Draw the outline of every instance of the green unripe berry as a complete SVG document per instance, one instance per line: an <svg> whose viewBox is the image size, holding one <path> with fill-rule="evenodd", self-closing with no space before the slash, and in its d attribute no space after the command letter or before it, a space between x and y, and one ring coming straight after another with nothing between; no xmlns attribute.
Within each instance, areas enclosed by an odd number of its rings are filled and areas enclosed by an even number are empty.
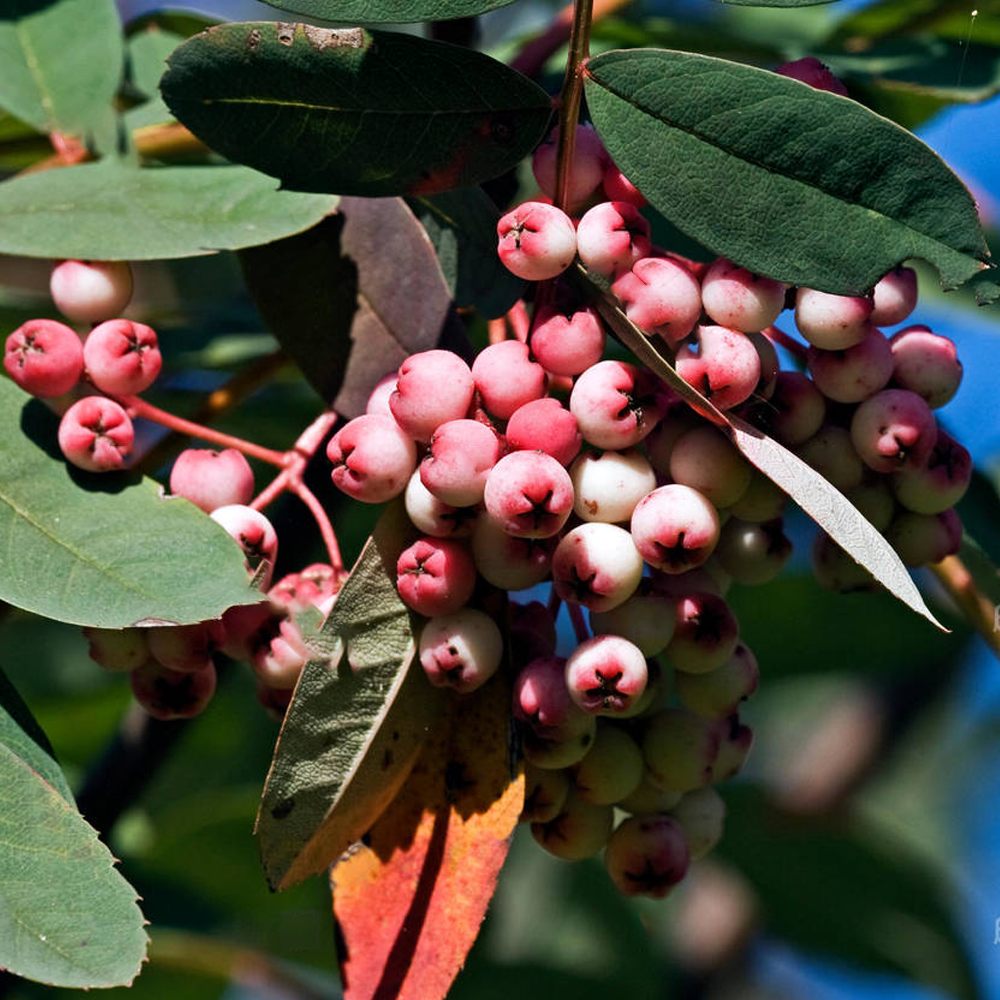
<svg viewBox="0 0 1000 1000"><path fill-rule="evenodd" d="M567 770L540 769L529 763L525 768L525 796L520 822L547 823L554 819L560 812L570 789L570 778Z"/></svg>
<svg viewBox="0 0 1000 1000"><path fill-rule="evenodd" d="M604 847L613 829L613 807L606 805L594 805L586 803L570 791L558 815L546 823L532 823L531 832L537 843L552 854L564 860L577 861L595 855Z"/></svg>
<svg viewBox="0 0 1000 1000"><path fill-rule="evenodd" d="M722 836L726 811L725 803L713 788L709 787L686 793L677 805L670 810L670 816L682 827L692 860L702 857L718 843Z"/></svg>
<svg viewBox="0 0 1000 1000"><path fill-rule="evenodd" d="M575 791L580 799L591 804L612 805L629 795L638 785L642 777L644 768L643 755L638 745L623 729L608 721L598 720L595 740L585 756L572 770Z"/></svg>

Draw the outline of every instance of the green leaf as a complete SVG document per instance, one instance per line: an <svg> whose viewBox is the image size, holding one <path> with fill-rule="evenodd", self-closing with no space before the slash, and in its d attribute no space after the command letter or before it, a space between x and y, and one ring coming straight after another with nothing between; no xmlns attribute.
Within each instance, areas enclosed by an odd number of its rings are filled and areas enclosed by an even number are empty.
<svg viewBox="0 0 1000 1000"><path fill-rule="evenodd" d="M130 984L144 959L147 939L135 892L114 868L112 855L61 790L49 783L33 766L33 762L4 741L0 746L0 966L12 973L53 985L79 987L106 987Z"/></svg>
<svg viewBox="0 0 1000 1000"><path fill-rule="evenodd" d="M916 38L889 39L871 46L860 52L818 51L817 55L836 75L950 101L975 102L986 100L1000 92L1000 48L989 45L970 44L951 39L923 36Z"/></svg>
<svg viewBox="0 0 1000 1000"><path fill-rule="evenodd" d="M835 2L835 0L721 0L719 1L730 5L764 7L780 7L785 8L815 6Z"/></svg>
<svg viewBox="0 0 1000 1000"><path fill-rule="evenodd" d="M956 22L953 37L967 38L972 30L977 30L977 41L994 41L979 36L979 30L991 21L995 24L995 7L992 13L979 4L979 17L973 17L973 6L965 0L877 0L860 9L854 10L838 22L827 40L828 44L852 43L849 47L854 48L860 43L919 32L947 33L943 30L949 22Z"/></svg>
<svg viewBox="0 0 1000 1000"><path fill-rule="evenodd" d="M310 227L336 207L336 198L277 190L274 180L249 168L234 166L182 166L138 169L114 162L103 162L21 176L0 184L0 253L55 258L146 260L195 256L265 243Z"/></svg>
<svg viewBox="0 0 1000 1000"><path fill-rule="evenodd" d="M154 22L129 36L126 43L127 77L136 96L144 99L143 103L125 112L125 119L130 129L171 121L172 116L159 95L159 82L167 67L167 58L176 47L185 40L185 36L162 28Z"/></svg>
<svg viewBox="0 0 1000 1000"><path fill-rule="evenodd" d="M339 413L350 418L364 412L370 391L381 377L399 367L409 354L443 345L461 353L467 348L463 326L453 311L451 298L429 239L406 204L399 198L371 199L348 197L341 199L338 215L304 233L272 244L243 251L241 260L247 282L261 315L313 387Z"/></svg>
<svg viewBox="0 0 1000 1000"><path fill-rule="evenodd" d="M947 872L885 833L850 816L821 826L812 818L799 819L770 805L759 789L745 787L726 787L727 827L734 835L723 838L716 853L737 866L759 896L765 932L811 952L911 977L950 996L972 998L978 996L961 936L952 917ZM844 919L831 919L832 914L846 915Z"/></svg>
<svg viewBox="0 0 1000 1000"><path fill-rule="evenodd" d="M229 606L256 602L260 596L249 588L242 552L223 529L186 500L161 496L159 484L130 473L91 474L76 469L63 460L56 443L58 418L39 401L31 400L9 380L0 380L0 420L9 432L0 456L0 584L0 600L50 618L75 624L117 628L153 621L182 624L218 617Z"/></svg>
<svg viewBox="0 0 1000 1000"><path fill-rule="evenodd" d="M722 412L682 378L645 333L627 319L620 306L606 294L601 293L581 269L575 277L588 291L594 306L616 337L651 371L666 382L686 403L725 432L745 458L774 482L843 549L895 597L942 630L947 631L930 611L909 573L889 543L836 488L795 454L736 415Z"/></svg>
<svg viewBox="0 0 1000 1000"><path fill-rule="evenodd" d="M541 139L552 113L548 95L527 78L486 55L455 46L394 33L260 22L221 25L187 41L173 55L161 88L166 103L181 122L219 153L280 178L286 188L368 196L433 193L480 182L513 168Z"/></svg>
<svg viewBox="0 0 1000 1000"><path fill-rule="evenodd" d="M586 92L591 115L612 157L659 211L694 239L758 273L840 294L866 293L881 276L906 258L923 258L938 268L944 288L953 288L976 276L990 258L972 197L943 161L917 138L855 102L765 70L682 52L636 50L608 52L587 63Z"/></svg>
<svg viewBox="0 0 1000 1000"><path fill-rule="evenodd" d="M27 764L41 779L50 785L71 804L75 800L47 737L14 687L4 673L0 670L0 747L4 747Z"/></svg>
<svg viewBox="0 0 1000 1000"><path fill-rule="evenodd" d="M80 135L98 123L116 94L122 75L123 49L120 24L114 0L6 0L0 13L0 105L41 132L57 131Z"/></svg>
<svg viewBox="0 0 1000 1000"><path fill-rule="evenodd" d="M264 0L269 6L315 19L355 24L404 23L471 17L508 5L515 0Z"/></svg>
<svg viewBox="0 0 1000 1000"><path fill-rule="evenodd" d="M395 588L395 565L399 554L411 539L412 527L398 502L386 511L364 549L322 630L330 645L325 656L307 663L285 717L256 821L266 876L272 888L281 889L325 868L368 830L402 785L445 701L445 692L429 684L420 667L414 668L415 639L413 618Z"/></svg>
<svg viewBox="0 0 1000 1000"><path fill-rule="evenodd" d="M434 247L443 273L457 305L462 306L475 306L485 318L495 318L503 315L524 293L526 283L512 274L500 261L496 249L497 236L496 227L500 214L491 199L479 188L467 188L450 192L408 199L408 203L424 227Z"/></svg>

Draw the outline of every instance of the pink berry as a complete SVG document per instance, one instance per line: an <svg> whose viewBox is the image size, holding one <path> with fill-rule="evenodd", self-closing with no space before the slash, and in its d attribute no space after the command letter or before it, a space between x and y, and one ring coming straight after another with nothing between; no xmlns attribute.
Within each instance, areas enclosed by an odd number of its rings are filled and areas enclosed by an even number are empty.
<svg viewBox="0 0 1000 1000"><path fill-rule="evenodd" d="M333 464L332 481L339 489L358 500L369 503L382 503L396 496L403 491L416 466L416 448L413 441L391 417L378 414L364 414L352 420L337 432L327 446L327 456Z"/></svg>
<svg viewBox="0 0 1000 1000"><path fill-rule="evenodd" d="M886 389L869 398L859 405L852 418L850 432L853 443L863 461L877 472L894 472L908 462L914 465L925 464L937 438L937 426L933 414L923 399L915 393L900 389Z"/></svg>
<svg viewBox="0 0 1000 1000"><path fill-rule="evenodd" d="M50 277L50 293L57 309L74 322L100 323L121 314L132 295L132 275L128 264L124 262L111 262L67 260L55 266Z"/></svg>
<svg viewBox="0 0 1000 1000"><path fill-rule="evenodd" d="M827 66L815 57L810 56L780 65L774 72L800 81L814 88L831 92L843 96L847 96L847 90L843 82L832 73Z"/></svg>
<svg viewBox="0 0 1000 1000"><path fill-rule="evenodd" d="M397 378L397 387L390 397L389 404L393 418L408 435L418 441L425 442L429 441L435 429L444 422L465 417L472 401L475 387L470 367L456 354L445 350L429 350L412 355L400 366Z"/></svg>
<svg viewBox="0 0 1000 1000"><path fill-rule="evenodd" d="M515 717L529 724L539 737L549 740L564 740L591 730L592 720L571 698L565 682L565 659L554 655L545 655L532 660L519 670L513 682L513 713Z"/></svg>
<svg viewBox="0 0 1000 1000"><path fill-rule="evenodd" d="M568 466L579 452L582 442L576 419L557 399L546 397L523 404L511 417L506 428L507 446L513 451L542 451L556 459L561 465Z"/></svg>
<svg viewBox="0 0 1000 1000"><path fill-rule="evenodd" d="M248 572L253 576L263 569L262 586L265 590L269 583L277 555L278 539L275 530L265 515L245 505L231 504L214 509L210 515L240 546L244 553Z"/></svg>
<svg viewBox="0 0 1000 1000"><path fill-rule="evenodd" d="M893 326L906 320L915 307L918 295L917 278L916 272L911 268L900 265L883 277L874 287L873 294L874 309L871 315L871 322L880 327Z"/></svg>
<svg viewBox="0 0 1000 1000"><path fill-rule="evenodd" d="M746 333L761 331L772 324L784 308L786 288L781 282L755 274L725 258L719 258L711 266L702 281L701 292L704 309L716 324Z"/></svg>
<svg viewBox="0 0 1000 1000"><path fill-rule="evenodd" d="M712 503L693 488L678 484L669 484L653 491L640 501L632 515L631 531L636 547L646 562L655 567L671 574L678 574L702 564L709 558L718 541L720 528L719 517Z"/></svg>
<svg viewBox="0 0 1000 1000"><path fill-rule="evenodd" d="M760 359L755 347L745 334L721 326L705 325L698 327L694 341L683 345L676 353L675 366L678 374L721 410L730 409L749 398L760 380Z"/></svg>
<svg viewBox="0 0 1000 1000"><path fill-rule="evenodd" d="M500 460L489 473L483 498L487 512L509 534L524 538L545 538L556 534L567 520L572 509L574 497L572 483L566 469L554 458L541 452L512 452Z"/></svg>
<svg viewBox="0 0 1000 1000"><path fill-rule="evenodd" d="M651 253L650 225L634 205L626 201L614 202L599 203L584 214L577 227L577 251L584 265L590 270L609 277L623 269L631 269L635 262Z"/></svg>
<svg viewBox="0 0 1000 1000"><path fill-rule="evenodd" d="M734 653L738 642L739 626L734 614L724 599L713 593L694 591L679 598L676 605L676 622L673 636L663 655L676 670L699 674L707 673L721 667Z"/></svg>
<svg viewBox="0 0 1000 1000"><path fill-rule="evenodd" d="M83 346L84 363L91 381L100 391L117 395L132 395L142 392L154 382L162 366L162 360L155 331L147 325L122 319L106 321L95 327L88 335Z"/></svg>
<svg viewBox="0 0 1000 1000"><path fill-rule="evenodd" d="M689 848L682 829L675 819L665 815L633 816L620 823L608 840L605 852L605 864L612 882L622 895L631 896L643 895L658 899L664 898L676 884L684 878L689 866L690 857Z"/></svg>
<svg viewBox="0 0 1000 1000"><path fill-rule="evenodd" d="M140 706L150 715L159 720L164 721L194 717L204 710L214 693L216 685L216 671L212 664L194 672L184 672L168 669L153 659L132 672L130 678L133 693Z"/></svg>
<svg viewBox="0 0 1000 1000"><path fill-rule="evenodd" d="M472 375L484 407L492 415L502 420L509 419L517 409L526 403L544 397L546 389L546 374L544 368L530 357L528 345L516 340L507 340L487 347L478 354L472 366Z"/></svg>
<svg viewBox="0 0 1000 1000"><path fill-rule="evenodd" d="M768 400L756 401L751 405L750 416L755 424L787 447L794 447L805 442L815 434L823 424L826 412L826 403L823 395L806 375L795 371L780 371L777 376L774 390Z"/></svg>
<svg viewBox="0 0 1000 1000"><path fill-rule="evenodd" d="M643 563L629 532L618 526L601 522L588 522L569 531L558 544L552 562L553 588L562 600L583 605L593 611L608 611L625 602L636 590L642 577Z"/></svg>
<svg viewBox="0 0 1000 1000"><path fill-rule="evenodd" d="M530 281L548 280L559 275L572 264L576 253L576 231L570 218L556 206L537 202L526 202L502 217L497 224L498 253L503 264L517 276Z"/></svg>
<svg viewBox="0 0 1000 1000"><path fill-rule="evenodd" d="M131 420L123 408L112 400L99 396L89 396L73 404L62 417L58 433L59 446L68 461L82 469L95 472L113 471L123 468L125 457L131 450L135 438Z"/></svg>
<svg viewBox="0 0 1000 1000"><path fill-rule="evenodd" d="M672 259L663 257L647 257L636 261L631 270L622 272L613 282L611 290L621 303L629 320L650 334L657 334L670 344L676 344L691 332L701 315L702 305L700 285L694 275L682 264Z"/></svg>
<svg viewBox="0 0 1000 1000"><path fill-rule="evenodd" d="M650 433L666 410L667 400L660 383L643 370L629 363L609 360L600 362L583 372L577 380L570 396L569 409L576 418L582 437L594 447L611 450L625 449L637 444Z"/></svg>
<svg viewBox="0 0 1000 1000"><path fill-rule="evenodd" d="M430 617L453 614L465 605L471 597L475 586L476 576L475 566L468 550L457 541L427 537L419 540L402 552L397 561L397 586L401 599L417 613Z"/></svg>
<svg viewBox="0 0 1000 1000"><path fill-rule="evenodd" d="M147 638L147 630L142 628L108 629L89 627L82 627L82 634L89 644L88 654L93 660L106 670L120 672L130 671L144 664L150 656Z"/></svg>
<svg viewBox="0 0 1000 1000"><path fill-rule="evenodd" d="M472 533L478 512L473 508L457 507L444 503L424 487L419 469L410 477L404 495L404 501L407 514L414 525L422 534L438 537L465 537Z"/></svg>
<svg viewBox="0 0 1000 1000"><path fill-rule="evenodd" d="M565 312L551 305L540 308L536 315L530 338L531 351L537 361L549 372L556 375L575 376L600 361L607 337L597 313L589 307Z"/></svg>
<svg viewBox="0 0 1000 1000"><path fill-rule="evenodd" d="M874 301L868 296L842 296L803 287L799 287L796 297L795 321L801 334L813 346L826 350L842 350L860 342L867 333Z"/></svg>
<svg viewBox="0 0 1000 1000"><path fill-rule="evenodd" d="M221 621L206 621L184 626L158 627L150 629L147 638L151 656L162 665L172 670L186 672L204 669L212 665L212 654L224 644L226 637L225 627Z"/></svg>
<svg viewBox="0 0 1000 1000"><path fill-rule="evenodd" d="M890 340L893 363L893 381L901 388L914 392L923 398L932 409L940 408L953 397L962 379L963 367L957 356L955 344L949 338L933 334L927 326L915 325L898 332Z"/></svg>
<svg viewBox="0 0 1000 1000"><path fill-rule="evenodd" d="M418 657L430 682L436 686L452 688L460 693L469 693L484 685L497 670L502 659L503 641L500 631L493 619L482 611L470 608L463 608L453 614L432 618L425 625L420 636Z"/></svg>
<svg viewBox="0 0 1000 1000"><path fill-rule="evenodd" d="M446 422L438 427L431 438L429 450L419 467L421 481L428 491L446 504L456 507L471 506L482 500L488 475L500 456L500 444L496 434L489 426L474 420L462 419Z"/></svg>
<svg viewBox="0 0 1000 1000"><path fill-rule="evenodd" d="M566 662L566 685L574 702L590 714L617 715L625 712L635 704L645 691L648 675L645 657L636 645L621 637L614 635L598 635L580 644Z"/></svg>
<svg viewBox="0 0 1000 1000"><path fill-rule="evenodd" d="M893 359L889 342L877 327L869 326L864 338L854 346L836 351L828 351L813 347L808 348L807 359L808 370L818 389L828 398L840 403L859 403L887 385L893 373Z"/></svg>
<svg viewBox="0 0 1000 1000"><path fill-rule="evenodd" d="M602 181L608 158L602 141L593 126L581 122L576 128L572 166L569 189L569 203L574 206L583 201L596 190ZM548 197L555 199L558 194L556 190L557 178L556 174L559 131L556 127L551 132L545 142L538 146L533 154L532 169L539 187Z"/></svg>
<svg viewBox="0 0 1000 1000"><path fill-rule="evenodd" d="M83 347L77 334L67 326L52 320L39 319L28 321L8 336L5 347L4 367L14 382L27 392L35 396L46 398L62 395L74 387L80 379L83 369Z"/></svg>
<svg viewBox="0 0 1000 1000"><path fill-rule="evenodd" d="M289 618L272 618L252 639L250 665L261 682L271 688L288 690L294 687L306 663L312 658L313 654L302 638L301 629Z"/></svg>
<svg viewBox="0 0 1000 1000"><path fill-rule="evenodd" d="M909 510L923 514L938 514L955 505L964 495L970 485L973 468L970 453L949 435L939 428L936 442L926 463L918 466L906 466L892 475L892 491L898 501Z"/></svg>
<svg viewBox="0 0 1000 1000"><path fill-rule="evenodd" d="M605 196L612 201L622 201L629 202L638 208L642 208L647 204L647 200L638 189L621 171L614 163L610 163L604 173L602 184Z"/></svg>
<svg viewBox="0 0 1000 1000"><path fill-rule="evenodd" d="M372 390L367 401L365 412L369 414L379 414L388 416L392 415L389 402L390 398L397 387L398 372L394 371L382 377L376 384Z"/></svg>
<svg viewBox="0 0 1000 1000"><path fill-rule="evenodd" d="M170 492L186 498L207 513L227 504L249 504L254 492L254 476L247 459L238 450L186 449L175 460L170 476Z"/></svg>

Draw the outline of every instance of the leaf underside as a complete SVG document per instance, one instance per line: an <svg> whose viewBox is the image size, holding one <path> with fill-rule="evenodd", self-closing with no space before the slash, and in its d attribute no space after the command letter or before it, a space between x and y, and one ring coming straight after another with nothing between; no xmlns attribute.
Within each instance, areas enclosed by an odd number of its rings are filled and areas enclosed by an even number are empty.
<svg viewBox="0 0 1000 1000"><path fill-rule="evenodd" d="M719 59L680 52L638 49L604 53L589 61L585 78L588 107L611 156L657 210L691 237L757 273L838 294L862 294L901 260L924 258L938 269L944 288L955 288L983 270L988 253L972 197L939 156L912 134L847 98L821 91L775 73Z"/></svg>

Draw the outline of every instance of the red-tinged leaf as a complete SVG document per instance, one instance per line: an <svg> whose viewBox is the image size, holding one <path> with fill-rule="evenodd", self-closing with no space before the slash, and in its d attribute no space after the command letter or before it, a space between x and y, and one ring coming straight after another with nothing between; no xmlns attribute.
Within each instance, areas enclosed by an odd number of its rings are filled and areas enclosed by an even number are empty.
<svg viewBox="0 0 1000 1000"><path fill-rule="evenodd" d="M450 712L429 739L404 788L355 850L344 857L332 871L333 903L339 930L341 972L346 1000L441 1000L447 993L479 931L523 803L523 779L512 762L508 680L499 675L476 693L453 700Z"/></svg>
<svg viewBox="0 0 1000 1000"><path fill-rule="evenodd" d="M679 376L671 364L643 331L628 320L624 313L590 278L577 276L596 296L593 304L618 339L687 403L726 433L744 456L783 490L846 552L873 575L882 586L910 608L944 631L948 631L932 614L906 568L887 541L840 492L815 470L779 443L732 414L724 413Z"/></svg>

